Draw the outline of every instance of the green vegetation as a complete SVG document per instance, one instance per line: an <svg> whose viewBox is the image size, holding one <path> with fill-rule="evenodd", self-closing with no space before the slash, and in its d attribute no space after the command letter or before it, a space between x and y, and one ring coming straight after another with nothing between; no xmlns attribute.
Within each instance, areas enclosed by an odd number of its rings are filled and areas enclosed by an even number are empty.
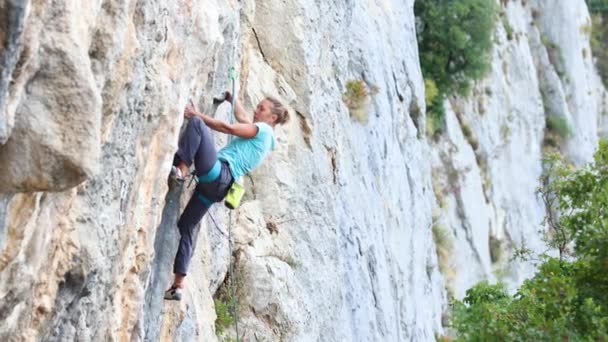
<svg viewBox="0 0 608 342"><path fill-rule="evenodd" d="M502 244L500 240L493 236L490 236L489 241L489 247L490 255L492 263L498 263L502 258L503 252L502 248Z"/></svg>
<svg viewBox="0 0 608 342"><path fill-rule="evenodd" d="M433 106L437 107L441 106L442 111L440 116L436 114L437 111L427 111L426 122L426 129L427 135L431 136L440 131L441 131L442 125L441 117L443 116L443 109L442 105L444 97L440 95L439 90L435 82L431 79L424 79L425 91L425 101L428 108Z"/></svg>
<svg viewBox="0 0 608 342"><path fill-rule="evenodd" d="M543 105L546 119L545 126L545 134L543 142L543 147L546 152L558 152L559 154L562 145L565 140L572 136L572 129L567 119L564 117L554 113L551 109L549 103L549 99L543 91L542 96Z"/></svg>
<svg viewBox="0 0 608 342"><path fill-rule="evenodd" d="M360 104L368 95L367 86L363 80L351 80L346 82L346 93L344 94L345 100L349 107Z"/></svg>
<svg viewBox="0 0 608 342"><path fill-rule="evenodd" d="M461 122L461 126L463 134L465 138L475 152L477 150L479 146L479 142L477 138L474 135L470 127L467 123L463 122Z"/></svg>
<svg viewBox="0 0 608 342"><path fill-rule="evenodd" d="M608 14L608 0L586 0L590 12L595 14L596 13L604 15Z"/></svg>
<svg viewBox="0 0 608 342"><path fill-rule="evenodd" d="M237 313L242 311L242 301L237 300L244 297L245 286L244 286L246 274L245 268L237 264L235 267L235 287L236 293L233 293L232 286L232 282L231 278L227 277L223 284L218 289L214 297L214 303L216 315L217 317L215 323L216 333L219 337L224 333L226 329L234 324L234 311L236 306ZM228 341L224 335L224 341Z"/></svg>
<svg viewBox="0 0 608 342"><path fill-rule="evenodd" d="M501 134L502 140L506 142L507 141L510 139L511 135L511 130L508 124L509 123L503 123L501 127Z"/></svg>
<svg viewBox="0 0 608 342"><path fill-rule="evenodd" d="M233 300L222 301L224 300L215 299L214 301L216 314L217 317L215 322L216 332L218 334L222 334L226 328L234 324L234 319L232 316L231 309L233 305Z"/></svg>
<svg viewBox="0 0 608 342"><path fill-rule="evenodd" d="M236 302L236 298L232 294L230 286L228 281L219 288L214 301L215 309L217 317L215 323L216 330L216 334L221 335L225 330L225 329L234 324L234 319L232 311L234 306Z"/></svg>
<svg viewBox="0 0 608 342"><path fill-rule="evenodd" d="M545 46L549 59L551 63L554 67L556 72L561 79L566 82L569 82L569 79L565 72L564 67L565 63L564 60L563 53L559 45L554 42L546 35L541 35L541 43Z"/></svg>
<svg viewBox="0 0 608 342"><path fill-rule="evenodd" d="M301 265L290 255L287 256L281 259L283 261L289 265L292 269L298 268Z"/></svg>
<svg viewBox="0 0 608 342"><path fill-rule="evenodd" d="M549 116L547 119L547 129L554 132L562 138L566 138L572 135L571 129L566 119L561 117L553 116Z"/></svg>
<svg viewBox="0 0 608 342"><path fill-rule="evenodd" d="M433 134L441 129L444 115L443 102L446 97L453 94L465 96L469 94L473 82L483 77L489 69L489 55L492 44L491 40L497 14L497 6L494 1L480 0L464 0L456 1L434 0L416 1L414 7L416 17L420 58L427 91L435 91L430 98L427 94L427 115L430 119L431 126L427 131Z"/></svg>
<svg viewBox="0 0 608 342"><path fill-rule="evenodd" d="M505 16L503 16L502 19L503 29L504 27L507 37L508 40L512 40L514 36L514 31L508 20L509 19Z"/></svg>
<svg viewBox="0 0 608 342"><path fill-rule="evenodd" d="M432 234L436 249L436 252L440 271L448 281L446 281L446 284L451 284L455 275L455 270L451 263L451 259L453 244L450 234L445 228L435 223L432 228ZM453 297L453 289L449 287L447 289L449 297Z"/></svg>
<svg viewBox="0 0 608 342"><path fill-rule="evenodd" d="M565 118L556 116L549 113L548 112L546 120L546 126L545 135L543 143L546 148L553 149L553 151L559 151L559 149L564 140L568 138L572 135L572 130L570 126Z"/></svg>
<svg viewBox="0 0 608 342"><path fill-rule="evenodd" d="M363 122L367 121L368 110L367 105L369 99L378 92L378 88L375 86L368 87L364 81L359 79L360 80L349 80L346 84L346 91L343 95L343 100L349 109L351 116L358 120L359 122Z"/></svg>
<svg viewBox="0 0 608 342"><path fill-rule="evenodd" d="M446 97L442 95L435 97L434 101L429 104L427 101L426 129L427 136L435 136L443 131L444 121L444 117L445 113L444 111L443 102Z"/></svg>
<svg viewBox="0 0 608 342"><path fill-rule="evenodd" d="M608 249L608 171L608 142L602 140L593 164L577 170L562 161L558 155L552 155L545 159L546 172L541 179L543 186L539 192L548 210L545 222L548 228L546 238L548 245L558 252L558 256L541 255L537 257L541 263L535 276L524 283L513 296L509 295L501 285L493 285L483 282L468 290L464 300L455 302L453 310L452 325L458 341L608 341ZM531 251L523 249L515 253L520 257L528 257Z"/></svg>
<svg viewBox="0 0 608 342"><path fill-rule="evenodd" d="M424 81L425 87L425 100L427 104L433 103L433 102L438 95L439 95L439 91L436 84L433 80L429 79L425 79Z"/></svg>
<svg viewBox="0 0 608 342"><path fill-rule="evenodd" d="M608 0L587 0L587 5L588 5L592 20L591 37L590 36L592 54L594 57L596 66L605 87L608 87Z"/></svg>

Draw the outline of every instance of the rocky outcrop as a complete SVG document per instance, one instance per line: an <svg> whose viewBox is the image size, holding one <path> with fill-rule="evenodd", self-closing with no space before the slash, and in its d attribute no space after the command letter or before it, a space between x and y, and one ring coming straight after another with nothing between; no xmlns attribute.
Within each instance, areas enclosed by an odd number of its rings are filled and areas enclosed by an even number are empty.
<svg viewBox="0 0 608 342"><path fill-rule="evenodd" d="M0 151L0 157L4 162L0 168L0 189L5 192L44 191L60 191L73 187L92 175L98 168L101 147L100 140L101 96L97 90L88 52L91 36L82 28L87 28L93 9L86 5L82 8L74 3L60 2L50 7L42 3L33 6L25 1L18 5L12 1L7 1L5 15L8 20L8 39L3 55L6 62L5 77L3 116L7 118L2 139L4 143Z"/></svg>
<svg viewBox="0 0 608 342"><path fill-rule="evenodd" d="M2 71L0 75L0 107L2 110L0 125L0 143L5 144L14 123L14 108L6 103L8 95L9 85L12 80L12 76L18 61L21 50L26 16L28 8L28 2L10 1L4 1L0 6L0 13L2 25L0 29L0 40L3 44L0 48L0 52L2 56L2 60L0 60L0 67Z"/></svg>

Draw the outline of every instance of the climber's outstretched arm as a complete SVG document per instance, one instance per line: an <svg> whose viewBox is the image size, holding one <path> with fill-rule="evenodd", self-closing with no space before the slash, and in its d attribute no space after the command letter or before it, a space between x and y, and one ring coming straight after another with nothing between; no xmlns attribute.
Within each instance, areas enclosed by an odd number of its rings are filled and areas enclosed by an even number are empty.
<svg viewBox="0 0 608 342"><path fill-rule="evenodd" d="M229 91L225 91L225 100L229 102L231 102L234 100L235 111L234 115L237 122L247 124L251 124L252 120L248 117L248 115L246 111L238 99L234 99Z"/></svg>
<svg viewBox="0 0 608 342"><path fill-rule="evenodd" d="M235 117L238 122L246 124L252 124L252 120L249 118L247 113L238 100L236 100L235 105Z"/></svg>
<svg viewBox="0 0 608 342"><path fill-rule="evenodd" d="M237 136L243 138L251 138L255 137L258 132L258 127L251 123L239 123L231 124L224 121L213 118L203 113L197 111L192 105L188 105L184 111L184 116L187 118L197 117L203 120L208 127L216 131Z"/></svg>

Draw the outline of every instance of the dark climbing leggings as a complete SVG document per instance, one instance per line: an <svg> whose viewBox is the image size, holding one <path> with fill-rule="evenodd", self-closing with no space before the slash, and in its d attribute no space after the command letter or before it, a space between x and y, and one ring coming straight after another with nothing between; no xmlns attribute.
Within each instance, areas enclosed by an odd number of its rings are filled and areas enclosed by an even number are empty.
<svg viewBox="0 0 608 342"><path fill-rule="evenodd" d="M217 159L217 153L210 130L201 119L195 117L190 119L179 141L178 150L176 154L178 158L189 166L194 162L197 175L202 175L207 173L213 166Z"/></svg>
<svg viewBox="0 0 608 342"><path fill-rule="evenodd" d="M209 208L200 198L201 195L213 202L219 202L224 198L233 181L228 164L222 160L220 176L215 180L207 183L199 182L178 222L178 226L181 237L174 263L174 273L186 275L194 250L199 228L199 223ZM206 174L217 161L217 154L209 128L198 118L191 118L179 142L179 147L173 164L183 161L189 166L194 162L195 169L198 176Z"/></svg>

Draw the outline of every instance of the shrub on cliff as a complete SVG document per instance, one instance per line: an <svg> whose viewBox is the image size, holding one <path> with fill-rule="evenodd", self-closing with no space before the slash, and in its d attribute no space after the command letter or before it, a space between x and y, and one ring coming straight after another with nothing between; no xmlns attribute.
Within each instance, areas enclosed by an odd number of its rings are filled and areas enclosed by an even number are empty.
<svg viewBox="0 0 608 342"><path fill-rule="evenodd" d="M368 86L364 80L360 79L356 79L354 80L350 80L346 82L346 91L343 95L343 101L347 106L352 117L362 123L367 121L369 107L368 106L371 99L378 92L378 88L375 86Z"/></svg>
<svg viewBox="0 0 608 342"><path fill-rule="evenodd" d="M424 78L435 83L439 94L435 99L443 99L447 95L457 94L464 96L468 95L473 81L482 78L489 69L492 32L495 26L497 6L494 1L480 0L461 0L457 1L439 0L416 1L414 6L418 38L420 61ZM443 101L434 101L427 104L429 111L434 113L435 117L443 118Z"/></svg>

